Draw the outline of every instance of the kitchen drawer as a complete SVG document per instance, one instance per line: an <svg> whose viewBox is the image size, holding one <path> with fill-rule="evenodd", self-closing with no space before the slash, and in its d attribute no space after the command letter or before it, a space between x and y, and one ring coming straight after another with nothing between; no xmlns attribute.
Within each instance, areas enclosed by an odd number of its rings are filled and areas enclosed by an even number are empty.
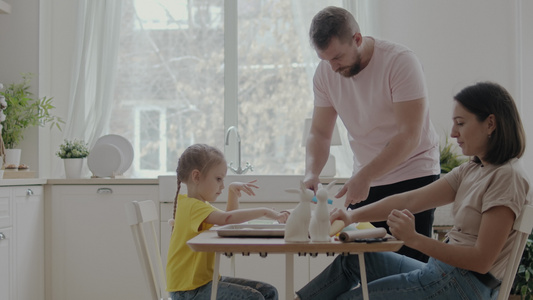
<svg viewBox="0 0 533 300"><path fill-rule="evenodd" d="M43 187L41 186L20 186L22 187L18 187L14 188L14 196L17 197L36 196L41 197L43 194Z"/></svg>

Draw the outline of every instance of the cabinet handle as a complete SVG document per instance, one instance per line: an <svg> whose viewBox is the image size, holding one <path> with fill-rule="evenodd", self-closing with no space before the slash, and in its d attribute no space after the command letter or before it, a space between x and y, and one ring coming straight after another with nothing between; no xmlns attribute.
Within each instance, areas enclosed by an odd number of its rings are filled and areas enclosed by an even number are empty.
<svg viewBox="0 0 533 300"><path fill-rule="evenodd" d="M27 189L26 194L27 196L31 196L35 193L30 189Z"/></svg>
<svg viewBox="0 0 533 300"><path fill-rule="evenodd" d="M0 233L0 240L4 240L6 238L4 234L1 232Z"/></svg>
<svg viewBox="0 0 533 300"><path fill-rule="evenodd" d="M97 193L100 194L112 194L113 192L111 188L98 188Z"/></svg>

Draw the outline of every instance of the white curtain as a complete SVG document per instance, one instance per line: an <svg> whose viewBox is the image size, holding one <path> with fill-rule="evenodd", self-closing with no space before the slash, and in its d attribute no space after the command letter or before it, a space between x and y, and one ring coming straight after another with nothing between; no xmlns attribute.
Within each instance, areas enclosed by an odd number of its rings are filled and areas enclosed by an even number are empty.
<svg viewBox="0 0 533 300"><path fill-rule="evenodd" d="M64 127L63 139L83 139L92 147L98 138L107 133L113 101L113 95L115 71L119 41L122 0L80 0L78 9L77 38L70 86L69 107L67 121ZM54 166L53 177L61 179L64 175L64 169L61 161ZM86 168L84 176L90 172Z"/></svg>

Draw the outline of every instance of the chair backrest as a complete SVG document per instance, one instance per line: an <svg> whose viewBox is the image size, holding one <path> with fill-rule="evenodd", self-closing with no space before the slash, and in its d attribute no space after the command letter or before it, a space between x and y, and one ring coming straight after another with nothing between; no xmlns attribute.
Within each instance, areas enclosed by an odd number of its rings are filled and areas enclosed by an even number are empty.
<svg viewBox="0 0 533 300"><path fill-rule="evenodd" d="M159 223L159 220L156 205L152 200L146 200L142 201L133 201L126 204L126 208L128 221L132 231L135 245L138 253L142 269L148 284L151 297L154 300L169 299L166 290L166 282L162 264L158 240L154 223Z"/></svg>
<svg viewBox="0 0 533 300"><path fill-rule="evenodd" d="M533 228L533 206L529 204L525 206L520 215L516 220L513 228L516 230L518 235L513 248L510 254L509 260L501 286L499 291L498 300L504 300L508 299L509 293L515 278L520 261L528 238Z"/></svg>

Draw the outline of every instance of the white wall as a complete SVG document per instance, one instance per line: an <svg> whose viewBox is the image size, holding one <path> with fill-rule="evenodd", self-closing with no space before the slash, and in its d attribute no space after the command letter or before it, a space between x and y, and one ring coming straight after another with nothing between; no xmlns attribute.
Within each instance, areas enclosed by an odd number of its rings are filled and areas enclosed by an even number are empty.
<svg viewBox="0 0 533 300"><path fill-rule="evenodd" d="M533 120L530 115L533 111L533 23L531 16L533 12L533 1L524 0L519 2L518 9L520 13L518 16L521 22L519 27L520 31L518 32L520 49L519 54L519 60L518 67L520 78L518 83L519 87L519 91L521 115L525 127L528 144L524 158L524 162L531 178L533 178L533 164Z"/></svg>
<svg viewBox="0 0 533 300"><path fill-rule="evenodd" d="M34 0L7 0L6 2L10 4L12 8L11 14L0 14L0 82L6 86L11 83L20 82L21 78L21 73L33 73L37 75L39 72L38 66L39 48L39 2ZM25 140L21 143L20 148L22 148L21 162L29 165L32 170L38 169L38 155L39 151L38 142L38 128L32 128L26 132L24 136ZM39 90L38 79L34 78L30 91L37 95Z"/></svg>
<svg viewBox="0 0 533 300"><path fill-rule="evenodd" d="M424 65L428 83L431 116L438 133L450 132L451 123L452 96L462 88L481 80L494 80L506 87L514 97L522 111L522 117L528 136L529 146L524 159L528 170L533 167L533 120L528 119L528 112L533 112L533 56L533 19L526 17L533 14L533 0L469 0L437 0L433 1L421 0L366 0L370 6L368 20L372 30L363 33L404 44L415 51ZM67 0L40 0L41 40L39 45L39 7L35 0L8 0L14 11L9 15L0 15L0 82L8 83L18 79L20 72L39 72L41 81L39 95L54 96L54 103L58 108L57 113L66 119L71 72L70 66L74 44L77 1ZM50 132L45 128L38 131L42 140L37 139L37 130L31 131L23 145L23 160L33 167L39 157L42 178L48 176L49 162L58 158L54 154L62 140L60 132L54 131ZM35 91L38 83L33 83Z"/></svg>
<svg viewBox="0 0 533 300"><path fill-rule="evenodd" d="M401 43L412 49L423 63L428 85L431 118L440 135L449 134L452 125L451 118L453 96L463 88L479 81L495 81L507 88L513 96L519 107L530 143L524 159L526 165L533 168L533 122L528 119L528 112L533 111L533 91L531 84L533 77L532 58L533 42L532 21L529 17L533 11L533 5L531 1L516 0L512 1L488 0L441 0L437 1L415 0L407 0L397 1L391 0L373 1L369 0L370 9L369 26L369 35Z"/></svg>

